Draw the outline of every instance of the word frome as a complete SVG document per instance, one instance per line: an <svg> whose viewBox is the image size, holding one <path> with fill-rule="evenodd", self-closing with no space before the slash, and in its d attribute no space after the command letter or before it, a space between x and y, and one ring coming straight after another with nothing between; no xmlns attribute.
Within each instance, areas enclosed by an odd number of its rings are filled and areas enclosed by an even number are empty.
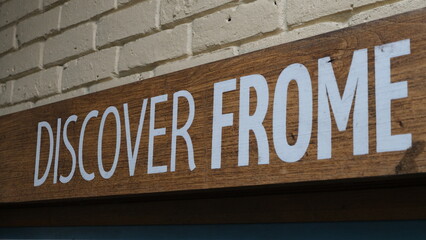
<svg viewBox="0 0 426 240"><path fill-rule="evenodd" d="M89 182L95 178L95 173L88 173L84 167L83 151L86 126L92 118L101 117L97 146L97 160L99 173L102 178L109 179L114 175L120 155L122 126L124 124L129 176L134 176L147 108L150 103L149 114L147 174L174 172L176 167L177 137L185 139L188 166L191 171L197 169L192 139L188 131L196 115L196 106L193 95L187 89L173 93L172 100L171 146L170 165L154 166L155 137L166 134L166 128L155 128L156 105L168 101L168 94L143 99L136 136L131 132L127 102L123 104L123 119L116 106L107 107L101 116L98 110L92 110L81 120L77 115L70 115L62 125L62 118L57 119L56 138L50 124L46 120L38 123L34 179L34 186L41 186L46 180L53 162L53 183L67 183L74 177L77 166L83 179ZM268 110L269 96L269 87L265 77L259 74L243 76L239 80L238 166L249 166L249 139L250 131L255 135L258 152L258 164L270 164L270 143L279 159L288 163L296 162L303 158L308 148L311 138L313 122L313 96L311 75L306 67L300 63L294 63L284 68L276 81L273 98L272 115L272 133L267 133L263 124ZM318 59L318 100L317 159L330 159L332 155L332 140L331 115L333 114L338 130L342 132L346 130L350 113L353 105L353 155L365 155L369 153L368 74L368 49L360 49L354 51L343 95L340 95L330 56ZM410 39L374 46L376 135L376 152L402 151L411 147L412 137L410 133L394 135L391 132L391 101L408 97L407 81L391 83L391 59L410 54ZM223 113L224 95L228 92L237 91L237 79L231 79L214 83L213 92L211 155L211 169L220 169L222 160L222 136L226 128L233 125L234 113ZM289 85L293 80L297 84L298 92L299 116L297 140L294 144L289 144L286 137L287 131L287 97ZM108 115L113 115L116 125L116 146L112 167L108 170L104 169L102 153L105 123ZM71 169L67 176L58 175L58 166L61 140L71 155ZM43 133L48 135L49 151L46 168L39 177L40 159ZM70 143L67 129L71 123L75 123L82 120L82 125L80 132L78 146L74 146ZM188 116L184 125L178 129L179 100L184 100L188 105ZM253 114L250 114L250 93L253 89L256 94L256 104ZM268 139L268 134L273 136L271 144ZM135 138L133 143L132 134Z"/></svg>

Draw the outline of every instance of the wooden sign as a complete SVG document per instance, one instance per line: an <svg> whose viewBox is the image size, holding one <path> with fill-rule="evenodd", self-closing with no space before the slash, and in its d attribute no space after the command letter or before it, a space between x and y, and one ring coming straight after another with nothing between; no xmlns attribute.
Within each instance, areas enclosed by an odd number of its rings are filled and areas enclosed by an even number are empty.
<svg viewBox="0 0 426 240"><path fill-rule="evenodd" d="M426 9L417 11L228 59L100 92L1 117L0 122L0 203L124 195L275 184L426 173Z"/></svg>

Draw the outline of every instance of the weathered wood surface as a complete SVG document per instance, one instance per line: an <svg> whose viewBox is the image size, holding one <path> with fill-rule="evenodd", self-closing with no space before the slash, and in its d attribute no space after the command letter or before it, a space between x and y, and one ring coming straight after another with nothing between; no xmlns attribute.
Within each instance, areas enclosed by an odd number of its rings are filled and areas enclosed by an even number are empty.
<svg viewBox="0 0 426 240"><path fill-rule="evenodd" d="M417 11L279 46L158 77L100 92L0 117L0 202L20 202L151 193L174 191L274 184L422 173L426 171L426 9ZM317 160L318 59L330 56L340 91L344 89L354 50L368 48L369 154L354 156L352 140L352 113L346 131L339 132L332 116L332 159ZM276 81L282 70L293 63L301 63L308 69L312 80L313 104L313 120L311 140L306 153L300 161L289 163L280 160L275 151L272 136L272 110ZM92 110L99 110L98 118L92 118L87 126L84 141L84 167L87 172L96 174L92 182L82 179L78 164L71 182L53 184L53 161L47 180L40 186L34 187L34 174L38 123L45 120L51 124L56 141L56 120L61 117L63 124L68 117L74 114L78 116L77 122L69 124L68 135L71 143L77 151L81 126L84 118ZM376 128L374 74L374 46L409 39L411 54L392 59L392 82L408 81L408 97L392 101L392 134L412 133L412 147L405 151L376 153ZM250 166L238 167L238 127L239 97L238 78L253 74L261 74L266 78L269 88L269 105L264 123L269 141L270 164L258 165L257 145L253 134L250 135ZM129 176L123 110L123 104L128 102L130 119L132 147L135 141L143 99L157 96L168 93L168 101L156 105L156 128L166 127L166 135L155 137L154 166L168 165L168 173L147 174L149 114L150 109L148 104L134 177ZM196 109L195 116L189 131L193 143L196 168L192 172L188 166L186 144L182 137L177 138L176 172L170 172L170 160L173 93L186 89L194 96ZM99 127L102 114L109 106L117 106L121 119L121 147L118 164L114 175L108 179L102 178L98 171L97 150ZM223 113L234 113L233 126L223 128L221 169L211 169L212 120L213 108L213 83L237 78L237 90L225 93ZM296 84L290 84L288 96L287 138L290 144L297 140L298 123L298 97ZM110 115L106 122L103 140L103 163L106 170L110 169L114 158L116 142L114 117ZM57 174L67 176L71 168L71 157L62 140ZM41 147L40 175L45 171L48 155L48 143ZM179 127L185 123L188 112L187 105L183 101L179 106ZM256 105L256 97L252 97L252 105ZM47 134L43 133L43 141L47 141Z"/></svg>

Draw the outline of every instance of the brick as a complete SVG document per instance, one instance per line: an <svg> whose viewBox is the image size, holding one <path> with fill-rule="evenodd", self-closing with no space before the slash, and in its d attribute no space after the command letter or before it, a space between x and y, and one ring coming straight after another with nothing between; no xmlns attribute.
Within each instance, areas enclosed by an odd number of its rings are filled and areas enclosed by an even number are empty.
<svg viewBox="0 0 426 240"><path fill-rule="evenodd" d="M90 52L95 50L95 23L87 23L76 27L64 32L61 34L48 39L45 44L44 55L44 65L50 65L56 62L57 63L65 62L66 60L76 56Z"/></svg>
<svg viewBox="0 0 426 240"><path fill-rule="evenodd" d="M0 110L0 116L1 116L17 112L26 110L32 108L34 106L32 102L26 102L19 104L8 107L2 108Z"/></svg>
<svg viewBox="0 0 426 240"><path fill-rule="evenodd" d="M213 52L195 56L189 57L188 59L180 60L168 63L166 63L155 68L155 76L159 76L165 74L181 70L208 63L228 58L235 56L236 49L232 48L227 48L219 50Z"/></svg>
<svg viewBox="0 0 426 240"><path fill-rule="evenodd" d="M280 27L280 12L278 7L273 0L259 0L252 3L244 4L232 9L223 10L194 20L193 25L193 51L196 52L204 50L210 47L226 44L257 35L273 31Z"/></svg>
<svg viewBox="0 0 426 240"><path fill-rule="evenodd" d="M0 31L0 53L3 53L14 48L16 48L16 40L15 38L16 26L13 26L9 27Z"/></svg>
<svg viewBox="0 0 426 240"><path fill-rule="evenodd" d="M136 1L138 0L118 0L118 6L124 5L130 3L128 2Z"/></svg>
<svg viewBox="0 0 426 240"><path fill-rule="evenodd" d="M160 21L162 25L176 21L193 15L211 9L215 8L230 2L239 2L235 0L195 0L191 1L185 0L162 0L160 9Z"/></svg>
<svg viewBox="0 0 426 240"><path fill-rule="evenodd" d="M0 106L3 105L5 105L11 103L11 99L13 86L13 81L9 81L5 83L0 83Z"/></svg>
<svg viewBox="0 0 426 240"><path fill-rule="evenodd" d="M78 86L82 85L103 79L112 77L114 73L117 72L116 68L119 49L117 46L112 48L106 49L101 51L90 54L74 60L66 64L63 72L62 85L62 90L66 90L74 88Z"/></svg>
<svg viewBox="0 0 426 240"><path fill-rule="evenodd" d="M150 78L154 76L154 74L151 70L147 72L143 72L120 78L116 78L98 83L89 87L89 92L91 93L96 92L115 87L139 81Z"/></svg>
<svg viewBox="0 0 426 240"><path fill-rule="evenodd" d="M188 35L189 25L185 24L176 27L176 28L163 31L124 45L121 50L119 60L119 71L126 71L134 68L141 67L160 61L180 57L186 55L188 52Z"/></svg>
<svg viewBox="0 0 426 240"><path fill-rule="evenodd" d="M50 6L59 2L63 0L43 0L43 8L49 7ZM68 0L64 0L66 1Z"/></svg>
<svg viewBox="0 0 426 240"><path fill-rule="evenodd" d="M62 93L47 97L40 99L38 99L35 103L35 107L37 107L52 103L68 99L81 96L86 94L88 93L87 88L80 88L75 90L64 93Z"/></svg>
<svg viewBox="0 0 426 240"><path fill-rule="evenodd" d="M242 44L239 49L239 53L243 54L255 51L282 44L302 39L317 35L328 32L341 29L348 26L346 23L330 22L321 22L313 25L309 25L305 27L297 28L287 32L283 32L279 34L260 39L250 42Z"/></svg>
<svg viewBox="0 0 426 240"><path fill-rule="evenodd" d="M65 28L72 25L76 24L80 22L88 20L104 12L114 9L116 6L115 0L73 0L66 2L63 6L62 10L61 23L61 28Z"/></svg>
<svg viewBox="0 0 426 240"><path fill-rule="evenodd" d="M351 17L352 18L348 21L350 26L359 24L379 19L406 12L426 7L426 1L422 0L406 0L386 5L361 12Z"/></svg>
<svg viewBox="0 0 426 240"><path fill-rule="evenodd" d="M102 46L118 40L124 39L132 36L149 32L156 28L156 24L157 0L150 0L148 1L144 1L119 11L113 13L101 18L98 23L97 32L97 45Z"/></svg>
<svg viewBox="0 0 426 240"><path fill-rule="evenodd" d="M15 79L12 98L12 102L15 103L42 97L59 93L59 84L62 73L62 67L52 67L52 68L35 73L16 80Z"/></svg>
<svg viewBox="0 0 426 240"><path fill-rule="evenodd" d="M0 58L0 79L1 79L21 73L37 69L41 69L41 55L43 47L43 43L35 43L19 50L14 52L9 53Z"/></svg>
<svg viewBox="0 0 426 240"><path fill-rule="evenodd" d="M33 12L41 10L41 0L13 0L5 2L1 5L0 10L0 27L13 22Z"/></svg>
<svg viewBox="0 0 426 240"><path fill-rule="evenodd" d="M43 36L56 31L59 30L60 7L55 8L41 14L39 14L24 20L18 23L17 28L17 38L19 43L21 44Z"/></svg>
<svg viewBox="0 0 426 240"><path fill-rule="evenodd" d="M286 14L287 12L287 24L290 25L300 24L304 22L310 21L318 18L337 13L351 10L355 8L363 6L377 2L385 1L387 0L359 0L355 1L351 0L320 0L322 1L314 0L288 0L287 3Z"/></svg>

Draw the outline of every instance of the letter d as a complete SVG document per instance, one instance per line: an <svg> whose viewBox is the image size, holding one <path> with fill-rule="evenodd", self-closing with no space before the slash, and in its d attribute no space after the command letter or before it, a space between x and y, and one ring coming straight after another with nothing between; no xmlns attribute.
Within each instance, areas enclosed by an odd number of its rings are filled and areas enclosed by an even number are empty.
<svg viewBox="0 0 426 240"><path fill-rule="evenodd" d="M39 122L38 126L37 141L36 154L35 165L34 182L34 186L38 186L42 185L45 181L48 175L50 169L53 156L53 152L54 148L53 143L54 145L53 133L52 129L49 123L48 123L44 121L43 122ZM49 134L49 142L50 146L49 155L47 166L45 171L43 175L40 179L38 178L39 170L40 157L41 139L42 127L46 128Z"/></svg>

